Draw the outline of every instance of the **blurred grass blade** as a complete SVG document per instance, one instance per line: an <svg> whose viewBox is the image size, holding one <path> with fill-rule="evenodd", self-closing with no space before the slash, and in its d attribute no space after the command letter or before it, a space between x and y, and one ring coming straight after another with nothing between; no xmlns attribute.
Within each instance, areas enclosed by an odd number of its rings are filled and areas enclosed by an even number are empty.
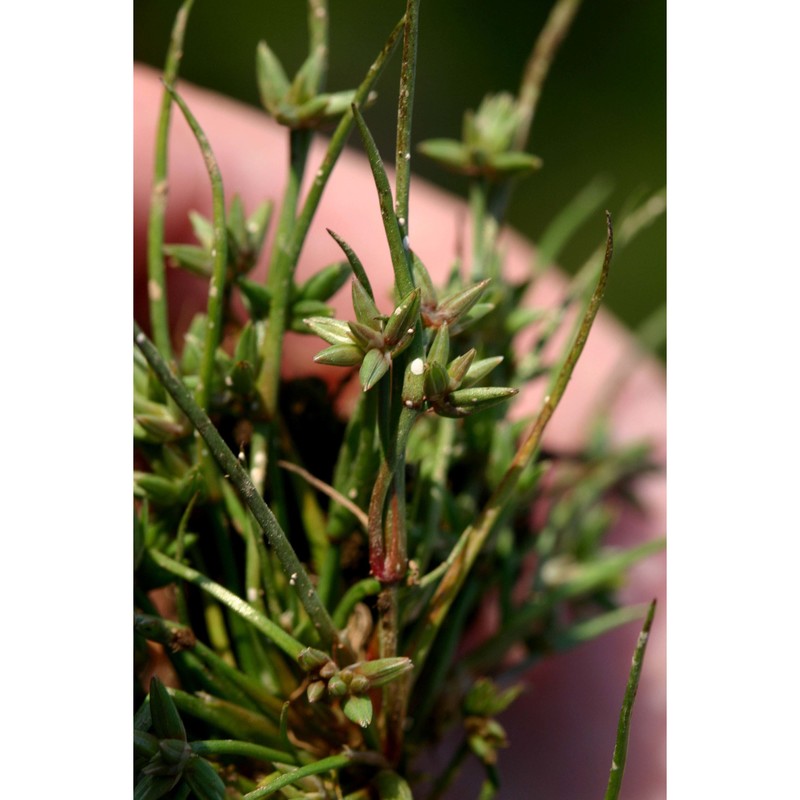
<svg viewBox="0 0 800 800"><path fill-rule="evenodd" d="M602 178L595 178L576 195L556 216L547 227L538 241L535 255L536 271L539 272L555 263L565 246L578 228L600 209L610 193L612 187L609 180Z"/></svg>
<svg viewBox="0 0 800 800"><path fill-rule="evenodd" d="M305 766L274 779L266 785L244 795L242 800L259 800L273 795L281 789L294 783L305 777L340 769L348 765L354 759L352 754L343 754L329 757Z"/></svg>
<svg viewBox="0 0 800 800"><path fill-rule="evenodd" d="M655 613L656 601L652 601L636 645L618 724L616 741L608 783L605 795L605 800L618 800L626 760L632 710L638 687L642 666L650 631Z"/></svg>
<svg viewBox="0 0 800 800"><path fill-rule="evenodd" d="M136 322L134 322L134 340L162 384L187 416L208 445L213 456L222 469L239 490L277 556L284 574L292 580L297 595L306 610L325 648L334 650L334 645L347 649L339 640L339 636L306 571L274 515L254 486L249 476L203 410L195 402L191 394L179 378L175 376Z"/></svg>
<svg viewBox="0 0 800 800"><path fill-rule="evenodd" d="M147 237L148 241L148 290L151 324L156 345L165 359L171 361L173 356L169 331L164 255L163 251L167 194L168 137L172 104L169 92L164 91L158 123L153 181ZM183 51L183 41L189 14L194 0L186 0L179 9L173 28L163 76L164 82L170 85L177 79L179 66Z"/></svg>
<svg viewBox="0 0 800 800"><path fill-rule="evenodd" d="M193 133L202 153L211 184L213 209L213 268L208 293L207 323L204 343L202 367L196 393L198 404L204 409L208 408L215 362L216 351L222 335L224 285L226 273L228 240L225 217L225 206L222 180L218 165L204 132L185 102L171 86L165 83L166 88L182 112Z"/></svg>

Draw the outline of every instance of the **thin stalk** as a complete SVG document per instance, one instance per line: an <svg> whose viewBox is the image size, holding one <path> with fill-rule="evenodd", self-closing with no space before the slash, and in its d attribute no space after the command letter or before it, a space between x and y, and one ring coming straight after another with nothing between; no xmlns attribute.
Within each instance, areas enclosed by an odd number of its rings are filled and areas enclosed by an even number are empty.
<svg viewBox="0 0 800 800"><path fill-rule="evenodd" d="M430 489L425 520L425 531L414 554L420 572L426 572L430 558L431 546L435 537L435 533L440 529L446 482L449 466L451 462L457 427L455 419L440 417L437 421L438 428L432 463L430 469L429 485Z"/></svg>
<svg viewBox="0 0 800 800"><path fill-rule="evenodd" d="M221 340L224 302L223 296L227 264L227 234L225 222L225 207L222 180L218 165L205 135L194 116L182 98L170 85L165 87L182 112L200 147L211 183L213 214L212 220L214 241L212 252L214 261L208 294L207 322L201 369L196 392L198 405L205 410L209 407L209 400L214 371L216 351Z"/></svg>
<svg viewBox="0 0 800 800"><path fill-rule="evenodd" d="M226 739L228 740L214 740L194 741L190 743L192 751L199 756L239 756L274 763L290 764L296 762L296 757L290 753L250 742Z"/></svg>
<svg viewBox="0 0 800 800"><path fill-rule="evenodd" d="M199 587L260 631L292 658L296 660L305 645L292 637L279 626L257 611L249 604L236 595L192 568L181 564L156 550L151 550L150 555L157 564L164 569Z"/></svg>
<svg viewBox="0 0 800 800"><path fill-rule="evenodd" d="M232 735L236 738L272 747L279 743L279 734L276 726L263 716L242 708L234 704L209 695L196 696L174 688L167 689L179 711L186 713Z"/></svg>
<svg viewBox="0 0 800 800"><path fill-rule="evenodd" d="M290 244L292 240L300 190L312 139L312 132L304 129L293 129L289 132L290 140L290 161L289 176L283 199L272 255L267 276L267 287L270 291L271 301L264 342L261 351L262 362L264 363L263 380L260 387L268 418L274 420L278 409L278 395L283 339L289 318L292 299L292 287L296 261L291 257Z"/></svg>
<svg viewBox="0 0 800 800"><path fill-rule="evenodd" d="M545 24L538 37L525 68L519 92L518 107L521 113L521 121L517 128L514 144L515 150L525 150L535 113L545 80L558 48L568 32L571 24L580 6L581 0L559 0L552 9Z"/></svg>
<svg viewBox="0 0 800 800"><path fill-rule="evenodd" d="M565 358L552 389L545 399L534 425L475 522L465 530L448 558L448 569L436 590L426 613L422 620L410 654L419 670L423 665L450 607L480 551L498 519L524 470L537 454L544 430L560 401L584 347L604 294L613 250L613 234L610 216L607 212L607 238L605 255L598 283L590 300L577 335Z"/></svg>
<svg viewBox="0 0 800 800"><path fill-rule="evenodd" d="M368 536L370 548L370 561L372 574L384 583L395 583L402 579L406 571L405 554L405 544L395 541L396 537L385 537L384 526L384 513L388 496L394 484L394 474L404 467L406 447L412 426L418 414L416 410L403 407L399 417L395 439L391 443L390 451L381 463L370 502L368 517ZM395 531L405 531L405 519L399 519L394 515Z"/></svg>
<svg viewBox="0 0 800 800"><path fill-rule="evenodd" d="M650 631L655 613L656 601L652 601L635 649L618 724L617 735L607 787L604 800L617 800L621 789L621 784L626 760L632 710L638 688L643 662Z"/></svg>
<svg viewBox="0 0 800 800"><path fill-rule="evenodd" d="M199 493L195 493L190 499L178 525L176 540L176 561L183 561L186 528L193 509L199 495ZM176 588L175 598L178 615L179 620L184 624L188 624L189 615L185 597L182 586L179 584Z"/></svg>
<svg viewBox="0 0 800 800"><path fill-rule="evenodd" d="M486 239L489 192L488 182L484 177L470 181L469 194L470 217L472 226L472 260L471 264L472 280L478 282L486 277L485 270L487 251L487 243Z"/></svg>
<svg viewBox="0 0 800 800"><path fill-rule="evenodd" d="M398 106L396 152L395 212L403 234L408 236L411 142L412 114L415 85L420 0L408 0L405 17L404 35Z"/></svg>
<svg viewBox="0 0 800 800"><path fill-rule="evenodd" d="M520 151L526 151L532 125L544 83L559 46L567 34L582 0L558 0L552 9L535 43L523 73L517 101L517 106L520 113L520 120L515 133L513 148ZM512 180L497 188L493 193L491 204L495 218L500 221L504 216L515 182Z"/></svg>
<svg viewBox="0 0 800 800"><path fill-rule="evenodd" d="M348 753L329 757L304 766L280 776L271 781L267 785L250 792L243 796L242 800L259 800L272 795L284 787L292 784L306 777L340 769L352 763L356 757L356 753Z"/></svg>
<svg viewBox="0 0 800 800"><path fill-rule="evenodd" d="M282 271L292 273L299 259L304 242L328 179L353 127L353 115L345 112L330 140L326 154L316 173L313 183L306 196L302 209L293 226L290 239L287 243L282 258L288 266ZM354 104L364 103L384 68L398 41L403 25L402 19L395 27L381 52L370 68L365 78L359 86L354 97ZM280 373L280 350L277 350L278 361L268 361L262 357L263 368L259 380L259 389L264 397L277 397L277 389ZM267 338L262 349L262 356L275 348L275 342Z"/></svg>
<svg viewBox="0 0 800 800"><path fill-rule="evenodd" d="M162 100L156 136L155 159L148 228L148 294L151 326L155 343L164 358L171 362L174 357L170 340L163 246L165 231L165 217L167 197L168 141L172 102L169 92L165 90ZM168 85L174 84L178 76L180 62L183 54L183 44L186 25L194 0L185 0L179 10L173 27L163 75L164 82Z"/></svg>
<svg viewBox="0 0 800 800"><path fill-rule="evenodd" d="M165 388L189 419L206 442L213 456L223 471L237 487L276 554L286 577L294 580L293 585L317 632L324 647L334 649L342 648L337 632L310 579L271 510L256 490L238 459L228 447L206 414L195 402L191 394L179 378L175 376L136 322L134 322L134 337L137 345Z"/></svg>
<svg viewBox="0 0 800 800"><path fill-rule="evenodd" d="M370 577L363 579L352 586L345 594L334 611L333 618L334 623L338 629L344 629L355 606L360 602L368 597L376 595L381 591L381 583L375 578Z"/></svg>
<svg viewBox="0 0 800 800"><path fill-rule="evenodd" d="M356 105L354 103L353 112L365 149L378 193L382 219L393 265L395 289L400 297L404 297L415 289L408 239L403 232L394 208L388 177L374 139ZM406 217L404 225L409 224Z"/></svg>
<svg viewBox="0 0 800 800"><path fill-rule="evenodd" d="M325 84L328 60L329 38L329 23L328 4L327 0L308 0L308 24L310 52L321 50L321 63L326 66L321 72L319 83L316 88L317 93L323 92Z"/></svg>

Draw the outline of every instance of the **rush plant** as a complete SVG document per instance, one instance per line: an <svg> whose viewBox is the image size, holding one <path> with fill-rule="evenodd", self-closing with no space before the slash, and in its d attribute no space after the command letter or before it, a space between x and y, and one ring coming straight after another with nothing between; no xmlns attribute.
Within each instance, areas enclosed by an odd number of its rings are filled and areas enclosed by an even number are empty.
<svg viewBox="0 0 800 800"><path fill-rule="evenodd" d="M265 111L287 129L291 155L289 179L275 214L271 197L255 209L225 195L212 146L176 84L191 0L185 0L177 17L166 62L149 231L150 335L134 322L135 568L136 715L134 720L135 798L347 798L351 800L443 797L465 758L476 758L486 769L479 797L492 798L501 784L497 757L507 738L498 718L520 694L514 677L542 658L636 619L651 623L653 608L620 606L614 595L629 567L663 545L656 541L623 552L603 546L613 516L608 503L650 466L646 446L614 450L601 422L584 453L564 455L543 450L542 436L587 341L604 292L614 249L613 222L596 201L571 206L559 220L558 239L589 217L597 218L599 246L557 308L527 308L521 301L539 273L516 285L505 282L498 237L513 186L542 165L525 147L546 70L579 5L575 0L558 0L533 50L518 92L489 95L464 117L462 138L428 140L418 150L464 177L470 200L472 242L440 286L409 244L409 165L420 0L411 0L360 84L352 90L327 92L328 14L327 0L308 0L309 55L291 76L265 41L255 54L260 95ZM300 284L294 271L329 176L348 138L360 142L371 168L393 270L394 296L380 298L373 290L374 269L333 229L342 257ZM191 216L197 244L164 242L168 124L173 113L184 115L203 154L213 194L213 217ZM311 382L287 384L281 380L281 359L288 330L319 339L318 363L338 366L360 384L359 402L347 420L337 419L330 395ZM394 186L390 182L365 117L384 68L398 49L401 59ZM196 316L174 351L164 273L168 262L208 279L207 310ZM642 637L625 697L607 797L616 797L623 770L628 721L644 649ZM497 597L499 623L465 653L459 648L490 588ZM285 398L292 392L327 426L324 442L308 439ZM530 381L543 388L541 404L531 416L508 417L515 394ZM417 766L446 731L456 729L461 746L437 768ZM651 201L624 220L626 241L662 206ZM353 314L337 319L328 301L341 289L351 293ZM329 135L323 163L310 165L310 141L323 128ZM157 650L173 669L141 680ZM534 345L522 354L516 344L521 333L534 331ZM566 345L553 357L551 343L567 326ZM268 260L266 282L254 278L254 267ZM317 176L303 195L303 177L312 168ZM238 297L248 312L243 320L234 309ZM271 224L275 246L265 251Z"/></svg>

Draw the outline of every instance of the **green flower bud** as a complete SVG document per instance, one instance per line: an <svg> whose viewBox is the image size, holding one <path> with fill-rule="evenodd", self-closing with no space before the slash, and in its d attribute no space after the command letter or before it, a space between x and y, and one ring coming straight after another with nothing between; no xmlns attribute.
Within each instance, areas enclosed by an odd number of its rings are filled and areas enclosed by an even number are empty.
<svg viewBox="0 0 800 800"><path fill-rule="evenodd" d="M156 735L161 738L186 740L186 732L173 700L166 688L157 677L152 677L150 685L150 708L153 728Z"/></svg>
<svg viewBox="0 0 800 800"><path fill-rule="evenodd" d="M312 672L331 661L330 657L323 651L311 647L307 647L300 652L297 658L298 663L303 670L307 672Z"/></svg>
<svg viewBox="0 0 800 800"><path fill-rule="evenodd" d="M450 391L460 388L472 364L477 352L474 347L464 354L455 358L448 365L447 370L450 381Z"/></svg>
<svg viewBox="0 0 800 800"><path fill-rule="evenodd" d="M444 321L452 324L467 314L478 301L489 283L491 279L486 279L480 282L455 293L442 301L437 308Z"/></svg>
<svg viewBox="0 0 800 800"><path fill-rule="evenodd" d="M384 349L384 337L380 330L356 321L348 322L349 328L355 340L364 350L373 349Z"/></svg>
<svg viewBox="0 0 800 800"><path fill-rule="evenodd" d="M363 728L367 728L371 724L373 713L373 708L371 700L368 695L351 695L341 704L346 717Z"/></svg>
<svg viewBox="0 0 800 800"><path fill-rule="evenodd" d="M310 683L306 691L308 700L311 704L317 702L324 696L326 689L326 685L324 681L315 681Z"/></svg>
<svg viewBox="0 0 800 800"><path fill-rule="evenodd" d="M341 697L348 693L348 684L342 679L338 673L329 679L327 686L328 686L328 690L333 697Z"/></svg>
<svg viewBox="0 0 800 800"><path fill-rule="evenodd" d="M427 358L428 363L437 362L441 365L447 364L449 357L450 344L449 327L447 322L444 322L439 328L436 333L428 351Z"/></svg>
<svg viewBox="0 0 800 800"><path fill-rule="evenodd" d="M384 685L413 669L413 663L409 657L393 657L361 662L352 665L348 668L356 675L362 675L368 678L372 688Z"/></svg>
<svg viewBox="0 0 800 800"><path fill-rule="evenodd" d="M384 336L388 346L393 347L403 339L413 334L413 329L416 325L419 312L421 291L417 288L411 291L394 310L388 320L384 329Z"/></svg>
<svg viewBox="0 0 800 800"><path fill-rule="evenodd" d="M444 367L438 362L434 362L426 365L424 380L425 394L428 399L432 401L443 396L449 391L450 383L450 379L448 374Z"/></svg>
<svg viewBox="0 0 800 800"><path fill-rule="evenodd" d="M257 80L260 97L263 106L270 114L276 117L281 112L282 102L290 87L289 81L280 61L263 40L257 47L256 62Z"/></svg>
<svg viewBox="0 0 800 800"><path fill-rule="evenodd" d="M364 357L364 351L355 345L340 345L333 345L321 351L314 356L314 361L321 364L346 367L349 366L354 366L361 363Z"/></svg>
<svg viewBox="0 0 800 800"><path fill-rule="evenodd" d="M450 393L447 397L446 403L434 404L434 408L437 414L447 417L464 417L493 406L518 393L518 389L503 387L479 387L467 389L460 389Z"/></svg>

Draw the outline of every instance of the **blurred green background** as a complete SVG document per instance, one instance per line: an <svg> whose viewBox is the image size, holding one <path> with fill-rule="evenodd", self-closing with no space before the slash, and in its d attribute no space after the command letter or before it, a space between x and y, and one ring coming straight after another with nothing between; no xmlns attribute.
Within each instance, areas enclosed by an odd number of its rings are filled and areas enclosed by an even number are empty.
<svg viewBox="0 0 800 800"><path fill-rule="evenodd" d="M605 205L618 215L632 199L664 187L666 180L666 0L589 0L584 3L555 60L538 107L529 150L544 158L544 169L518 186L508 213L511 224L535 241L553 218L594 176L610 179L614 188ZM486 92L516 91L525 61L553 3L540 0L426 0L421 7L414 141L435 137L459 138L463 110L476 107ZM307 54L306 0L228 0L224 3L196 0L189 23L182 72L184 78L258 106L254 63L257 42L265 38L291 75ZM405 8L404 0L330 0L331 64L327 88L332 91L355 87ZM663 216L615 257L605 304L630 325L636 326L664 304L666 295L666 223ZM134 54L137 59L161 67L179 0L134 0ZM380 100L369 121L381 151L387 159L394 151L394 111L400 51L379 85ZM567 270L577 269L604 237L602 212L583 227L559 260ZM417 173L463 196L464 182L418 156L414 162Z"/></svg>

